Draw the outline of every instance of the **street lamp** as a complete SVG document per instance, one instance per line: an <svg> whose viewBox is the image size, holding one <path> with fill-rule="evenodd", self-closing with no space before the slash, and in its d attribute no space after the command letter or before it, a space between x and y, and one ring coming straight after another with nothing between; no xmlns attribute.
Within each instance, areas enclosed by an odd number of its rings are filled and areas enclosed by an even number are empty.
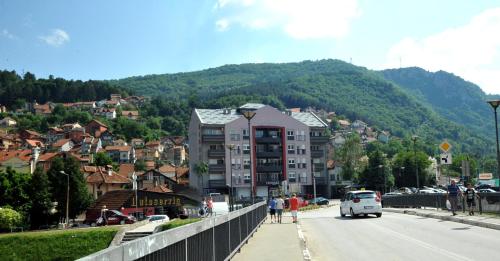
<svg viewBox="0 0 500 261"><path fill-rule="evenodd" d="M230 207L230 211L234 211L233 192L233 174L232 157L232 153L235 148L235 145L233 144L229 144L225 146L229 149L229 154L230 172L230 182L229 189L230 187L229 194L229 199Z"/></svg>
<svg viewBox="0 0 500 261"><path fill-rule="evenodd" d="M415 165L416 183L417 188L416 186L417 192L419 189L419 182L418 165L416 149L416 144L418 138L420 138L416 135L413 135L412 138L414 145L413 147L414 151L414 159Z"/></svg>
<svg viewBox="0 0 500 261"><path fill-rule="evenodd" d="M250 167L251 187L251 192L252 204L254 204L255 197L254 184L254 178L252 174L252 151L251 132L251 119L255 116L256 112L254 111L247 110L242 113L244 117L248 120L248 131L250 154L250 161L249 159Z"/></svg>
<svg viewBox="0 0 500 261"><path fill-rule="evenodd" d="M498 124L497 113L497 109L500 105L500 100L489 100L491 101L487 101L491 106L494 110L495 120L496 138L496 142L497 160L497 176L500 180L500 158L499 139Z"/></svg>
<svg viewBox="0 0 500 261"><path fill-rule="evenodd" d="M386 185L387 183L386 178L385 171L383 171L384 179L384 187L383 185L384 191L383 191L385 195L386 191ZM378 165L379 171L383 169L384 165Z"/></svg>
<svg viewBox="0 0 500 261"><path fill-rule="evenodd" d="M69 226L69 188L70 190L69 181L69 174L65 173L64 171L60 171L60 173L67 176L67 184L66 207L66 228L70 227Z"/></svg>

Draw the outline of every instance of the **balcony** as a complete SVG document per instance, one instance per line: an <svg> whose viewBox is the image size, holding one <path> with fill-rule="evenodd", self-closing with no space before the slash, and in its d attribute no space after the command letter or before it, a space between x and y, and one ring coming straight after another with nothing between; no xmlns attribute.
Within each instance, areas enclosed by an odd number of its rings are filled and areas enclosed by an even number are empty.
<svg viewBox="0 0 500 261"><path fill-rule="evenodd" d="M257 185L279 185L281 179L279 174L258 174L257 177Z"/></svg>
<svg viewBox="0 0 500 261"><path fill-rule="evenodd" d="M316 181L316 185L327 185L327 179L325 177L321 176L320 177L316 177L315 179Z"/></svg>
<svg viewBox="0 0 500 261"><path fill-rule="evenodd" d="M311 157L314 158L322 158L324 155L324 151L322 150L312 150L311 153Z"/></svg>
<svg viewBox="0 0 500 261"><path fill-rule="evenodd" d="M328 143L330 138L328 137L330 136L311 136L310 135L311 143L319 143L323 144L324 143Z"/></svg>
<svg viewBox="0 0 500 261"><path fill-rule="evenodd" d="M216 164L212 165L208 165L209 171L210 172L225 172L226 168L227 167L223 164Z"/></svg>
<svg viewBox="0 0 500 261"><path fill-rule="evenodd" d="M273 137L256 137L256 143L266 143L277 144L281 143L281 138L277 136Z"/></svg>
<svg viewBox="0 0 500 261"><path fill-rule="evenodd" d="M315 163L314 165L313 163L314 171L320 171L324 170L324 163Z"/></svg>
<svg viewBox="0 0 500 261"><path fill-rule="evenodd" d="M226 181L224 180L209 180L209 188L226 188L227 186Z"/></svg>
<svg viewBox="0 0 500 261"><path fill-rule="evenodd" d="M219 135L203 135L202 137L202 141L205 142L224 142L225 140L225 135L221 134Z"/></svg>
<svg viewBox="0 0 500 261"><path fill-rule="evenodd" d="M257 151L256 155L258 159L259 158L277 158L282 157L282 152L280 151Z"/></svg>
<svg viewBox="0 0 500 261"><path fill-rule="evenodd" d="M223 157L225 156L225 152L224 150L220 150L216 149L217 150L208 150L208 156L211 157L216 157L218 158Z"/></svg>
<svg viewBox="0 0 500 261"><path fill-rule="evenodd" d="M283 166L282 165L268 164L270 165L264 164L260 164L262 165L257 165L257 172L281 172L283 170Z"/></svg>

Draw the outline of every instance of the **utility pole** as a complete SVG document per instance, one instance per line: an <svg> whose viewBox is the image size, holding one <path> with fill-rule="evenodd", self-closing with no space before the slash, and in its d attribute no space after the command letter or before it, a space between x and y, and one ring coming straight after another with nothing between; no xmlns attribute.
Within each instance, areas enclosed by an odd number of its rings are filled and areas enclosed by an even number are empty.
<svg viewBox="0 0 500 261"><path fill-rule="evenodd" d="M414 151L414 161L415 165L416 181L416 188L418 192L420 186L419 185L419 180L418 165L416 149L416 142L418 138L418 136L417 135L413 135L412 138L414 145L413 147Z"/></svg>
<svg viewBox="0 0 500 261"><path fill-rule="evenodd" d="M311 159L311 168L312 172L313 186L313 195L314 199L316 199L316 183L315 169L313 161L313 159ZM315 205L317 204L316 200L315 201Z"/></svg>
<svg viewBox="0 0 500 261"><path fill-rule="evenodd" d="M67 185L66 202L66 228L69 228L69 192L70 188L69 183L69 174L65 173L64 171L60 171L61 174L66 175L67 179Z"/></svg>

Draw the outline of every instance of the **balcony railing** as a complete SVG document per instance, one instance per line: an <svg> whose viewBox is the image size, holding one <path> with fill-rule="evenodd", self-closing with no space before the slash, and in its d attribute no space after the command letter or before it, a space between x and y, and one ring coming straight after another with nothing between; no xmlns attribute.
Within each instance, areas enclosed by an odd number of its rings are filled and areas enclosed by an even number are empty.
<svg viewBox="0 0 500 261"><path fill-rule="evenodd" d="M202 137L202 141L205 142L224 142L225 140L225 135L221 134L219 135L203 135Z"/></svg>
<svg viewBox="0 0 500 261"><path fill-rule="evenodd" d="M315 177L316 183L318 185L325 185L327 184L327 180L326 178L321 176L322 177Z"/></svg>
<svg viewBox="0 0 500 261"><path fill-rule="evenodd" d="M265 174L258 174L257 177L257 184L260 185L277 185L279 184L281 180L279 175L277 174L271 174L273 175Z"/></svg>
<svg viewBox="0 0 500 261"><path fill-rule="evenodd" d="M223 164L217 164L215 165L210 165L208 166L209 170L209 172L224 172L226 170L226 166Z"/></svg>
<svg viewBox="0 0 500 261"><path fill-rule="evenodd" d="M277 137L256 137L256 139L255 139L257 143L271 143L276 144L281 143L281 137L275 136Z"/></svg>
<svg viewBox="0 0 500 261"><path fill-rule="evenodd" d="M209 180L209 187L212 188L223 188L227 187L226 181L224 180Z"/></svg>
<svg viewBox="0 0 500 261"><path fill-rule="evenodd" d="M278 172L282 171L283 167L282 165L271 165L264 164L260 165L257 165L257 172Z"/></svg>
<svg viewBox="0 0 500 261"><path fill-rule="evenodd" d="M257 151L256 155L258 159L259 158L278 158L282 156L282 152L280 151Z"/></svg>
<svg viewBox="0 0 500 261"><path fill-rule="evenodd" d="M217 149L215 150L209 150L208 152L208 156L211 157L223 157L225 156L225 152L226 151Z"/></svg>
<svg viewBox="0 0 500 261"><path fill-rule="evenodd" d="M324 163L315 163L314 165L314 169L315 171L319 171L324 170Z"/></svg>
<svg viewBox="0 0 500 261"><path fill-rule="evenodd" d="M311 143L325 143L329 142L329 137L327 136L311 136L310 139L311 139Z"/></svg>
<svg viewBox="0 0 500 261"><path fill-rule="evenodd" d="M311 150L311 157L314 158L320 158L324 156L324 151L322 150Z"/></svg>

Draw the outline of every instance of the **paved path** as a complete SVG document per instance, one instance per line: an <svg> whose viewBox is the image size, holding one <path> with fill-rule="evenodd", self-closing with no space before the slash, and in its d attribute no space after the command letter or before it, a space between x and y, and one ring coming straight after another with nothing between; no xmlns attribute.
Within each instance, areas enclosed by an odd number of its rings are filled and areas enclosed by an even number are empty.
<svg viewBox="0 0 500 261"><path fill-rule="evenodd" d="M369 217L352 219L348 217L342 219L339 214L339 207L335 206L330 208L302 213L300 217L300 224L305 236L306 241L313 260L433 260L500 260L500 231L496 230L447 221L424 217L394 213L384 212L382 218Z"/></svg>
<svg viewBox="0 0 500 261"><path fill-rule="evenodd" d="M235 255L232 260L237 261L279 261L283 260L290 261L300 261L304 260L302 249L302 245L298 235L296 224L292 223L291 217L284 215L282 224L271 224L268 217L266 221L249 240L248 243L241 248L241 252Z"/></svg>

